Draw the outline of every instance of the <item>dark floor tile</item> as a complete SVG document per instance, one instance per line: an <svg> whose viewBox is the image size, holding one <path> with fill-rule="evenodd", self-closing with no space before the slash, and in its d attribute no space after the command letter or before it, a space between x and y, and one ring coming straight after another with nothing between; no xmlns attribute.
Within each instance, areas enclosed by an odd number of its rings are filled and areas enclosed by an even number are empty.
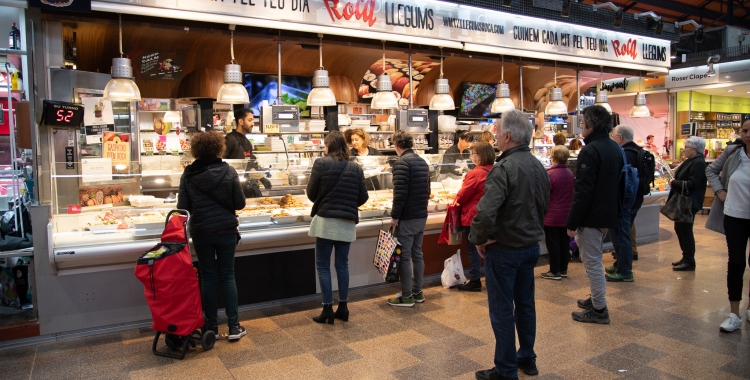
<svg viewBox="0 0 750 380"><path fill-rule="evenodd" d="M252 349L235 352L225 353L218 356L226 368L231 370L231 369L248 365L265 361L265 357L262 350L258 348L252 348Z"/></svg>
<svg viewBox="0 0 750 380"><path fill-rule="evenodd" d="M472 372L482 369L479 364L463 357L458 356L450 360L444 360L438 363L423 363L398 370L390 373L397 379L410 380L419 380L448 379L465 373Z"/></svg>
<svg viewBox="0 0 750 380"><path fill-rule="evenodd" d="M537 377L535 377L535 380L565 380L565 378L561 376L554 373L548 373L546 374L541 374Z"/></svg>
<svg viewBox="0 0 750 380"><path fill-rule="evenodd" d="M640 363L622 356L610 351L586 360L587 363L603 369L609 372L619 374L621 369L622 370L632 371L645 365L647 363Z"/></svg>
<svg viewBox="0 0 750 380"><path fill-rule="evenodd" d="M386 320L380 320L380 321L369 323L363 326L363 328L373 332L372 333L376 336L384 336L393 334L409 330L410 329L400 323L392 321Z"/></svg>
<svg viewBox="0 0 750 380"><path fill-rule="evenodd" d="M374 338L376 337L375 333L370 329L366 328L366 326L340 324L342 326L334 326L330 332L329 332L331 336L346 344L362 341Z"/></svg>
<svg viewBox="0 0 750 380"><path fill-rule="evenodd" d="M476 301L475 304L488 308L489 308L488 304L488 300L486 299L482 299L484 300Z"/></svg>
<svg viewBox="0 0 750 380"><path fill-rule="evenodd" d="M667 373L658 370L652 367L648 366L644 366L639 368L618 374L623 378L632 379L666 380L679 380L683 378Z"/></svg>
<svg viewBox="0 0 750 380"><path fill-rule="evenodd" d="M338 339L334 336L333 331L329 331L328 326L314 326L311 325L307 326L301 326L287 330L293 341L299 344L308 351L317 350L343 345L342 341ZM334 326L337 328L340 326Z"/></svg>
<svg viewBox="0 0 750 380"><path fill-rule="evenodd" d="M632 343L610 350L609 353L617 354L625 358L641 363L647 363L656 360L669 355L668 354L651 348L649 347L634 343Z"/></svg>
<svg viewBox="0 0 750 380"><path fill-rule="evenodd" d="M288 357L302 354L306 352L300 345L295 342L286 342L268 345L261 348L264 355L267 360L276 360Z"/></svg>
<svg viewBox="0 0 750 380"><path fill-rule="evenodd" d="M721 371L737 376L750 379L750 362L747 356L742 356L738 355L736 360L726 364L718 369Z"/></svg>
<svg viewBox="0 0 750 380"><path fill-rule="evenodd" d="M362 356L348 347L341 345L343 346L333 347L321 350L314 351L312 354L326 366L330 366L362 358Z"/></svg>
<svg viewBox="0 0 750 380"><path fill-rule="evenodd" d="M313 322L311 318L319 313L308 313L299 312L271 317L269 319L281 328L287 328L294 327L302 325L307 325Z"/></svg>
<svg viewBox="0 0 750 380"><path fill-rule="evenodd" d="M290 337L285 331L281 330L273 331L250 336L249 337L253 342L257 346L261 347L274 344L290 341Z"/></svg>
<svg viewBox="0 0 750 380"><path fill-rule="evenodd" d="M38 345L38 353L46 353L61 352L72 349L81 350L96 350L99 346L112 343L118 343L123 341L121 335L118 331L117 333L112 333L97 335L74 339L66 339Z"/></svg>

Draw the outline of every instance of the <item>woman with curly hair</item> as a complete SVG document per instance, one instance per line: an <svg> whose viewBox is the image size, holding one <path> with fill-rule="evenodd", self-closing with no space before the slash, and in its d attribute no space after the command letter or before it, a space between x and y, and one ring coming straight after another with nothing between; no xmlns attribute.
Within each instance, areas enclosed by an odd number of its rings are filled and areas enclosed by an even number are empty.
<svg viewBox="0 0 750 380"><path fill-rule="evenodd" d="M177 208L186 210L190 212L189 228L200 269L203 307L206 327L218 335L218 328L216 300L217 296L216 279L218 273L226 303L226 312L229 330L229 340L237 340L246 334L245 329L238 323L238 299L234 271L235 248L239 240L238 225L235 211L245 208L245 199L237 172L221 159L225 146L224 136L216 132L205 132L197 134L191 138L191 153L196 160L186 167L180 181Z"/></svg>

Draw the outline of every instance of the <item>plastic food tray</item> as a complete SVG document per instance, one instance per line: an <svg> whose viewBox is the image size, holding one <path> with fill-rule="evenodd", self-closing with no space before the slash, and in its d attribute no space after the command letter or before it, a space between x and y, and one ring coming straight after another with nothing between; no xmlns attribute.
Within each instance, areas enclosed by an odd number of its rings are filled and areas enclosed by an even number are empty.
<svg viewBox="0 0 750 380"><path fill-rule="evenodd" d="M382 216L383 214L383 210L372 210L368 211L359 211L359 216L360 218L364 218Z"/></svg>

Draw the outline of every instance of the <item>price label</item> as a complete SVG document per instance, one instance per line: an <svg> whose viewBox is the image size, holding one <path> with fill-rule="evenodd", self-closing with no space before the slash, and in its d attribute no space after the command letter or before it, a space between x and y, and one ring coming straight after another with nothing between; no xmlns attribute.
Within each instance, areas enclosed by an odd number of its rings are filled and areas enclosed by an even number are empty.
<svg viewBox="0 0 750 380"><path fill-rule="evenodd" d="M264 130L263 132L267 134L274 133L279 133L280 131L279 124L265 124L264 126Z"/></svg>

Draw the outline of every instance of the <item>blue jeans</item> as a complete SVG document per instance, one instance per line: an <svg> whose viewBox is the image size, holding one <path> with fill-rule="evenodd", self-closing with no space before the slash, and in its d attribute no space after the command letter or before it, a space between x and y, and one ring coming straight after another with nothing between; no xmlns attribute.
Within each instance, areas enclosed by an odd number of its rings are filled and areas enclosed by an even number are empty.
<svg viewBox="0 0 750 380"><path fill-rule="evenodd" d="M617 258L615 265L617 273L629 277L632 273L633 251L631 236L631 226L635 219L638 209L631 209L623 212L620 216L617 227L609 230L613 246L615 250Z"/></svg>
<svg viewBox="0 0 750 380"><path fill-rule="evenodd" d="M538 244L527 248L515 250L505 250L499 248L494 244L487 247L485 257L485 279L489 304L490 320L496 340L494 363L496 372L505 377L518 378L518 362L537 359L534 349L536 330L536 318L534 294L534 268L540 256L540 248ZM518 331L519 349L515 347L515 331Z"/></svg>
<svg viewBox="0 0 750 380"><path fill-rule="evenodd" d="M351 243L326 239L317 237L316 240L316 266L323 299L323 304L333 304L332 283L330 269L331 254L335 246L335 267L337 275L337 279L339 295L339 301L347 301L348 295L349 280L348 263L349 250Z"/></svg>
<svg viewBox="0 0 750 380"><path fill-rule="evenodd" d="M201 278L202 300L206 326L217 326L217 275L221 283L226 303L225 311L228 319L228 323L230 327L239 325L238 318L238 298L234 274L235 252L238 237L234 234L222 234L216 235L196 236L192 238L195 251L199 264Z"/></svg>
<svg viewBox="0 0 750 380"><path fill-rule="evenodd" d="M480 279L481 258L477 250L475 245L468 239L470 232L470 226L464 226L460 228L466 232L466 236L467 246L470 262L469 279L471 281L479 281Z"/></svg>

